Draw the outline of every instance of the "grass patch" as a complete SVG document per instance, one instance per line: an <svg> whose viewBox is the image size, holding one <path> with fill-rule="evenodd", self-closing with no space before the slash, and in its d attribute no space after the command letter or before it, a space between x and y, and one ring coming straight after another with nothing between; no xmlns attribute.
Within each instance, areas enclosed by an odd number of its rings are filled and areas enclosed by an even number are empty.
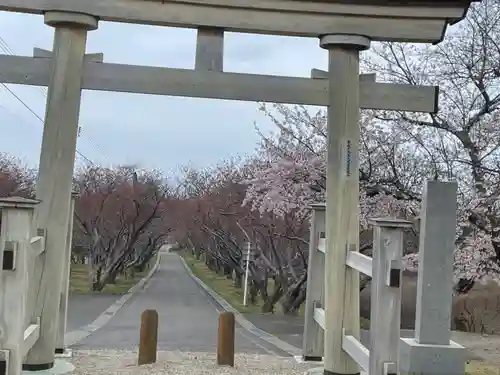
<svg viewBox="0 0 500 375"><path fill-rule="evenodd" d="M210 270L206 265L203 260L197 260L190 252L182 250L177 253L182 256L193 273L197 277L217 293L239 312L244 313L260 313L262 303L260 301L255 305L243 306L243 288L239 288L235 287L232 280L221 274L218 274Z"/></svg>
<svg viewBox="0 0 500 375"><path fill-rule="evenodd" d="M241 313L261 313L262 301L257 297L257 304L245 306L243 304L243 288L239 288L235 287L232 280L221 274L218 274L208 268L202 259L198 260L188 251L182 250L177 253L182 256L193 273L196 276L227 301L232 306ZM369 327L369 320L361 318L361 328L365 328ZM302 304L299 310L299 316L303 316L305 304ZM283 314L278 303L276 306L276 313ZM270 279L268 287L271 292L274 280Z"/></svg>
<svg viewBox="0 0 500 375"><path fill-rule="evenodd" d="M126 293L144 277L148 274L156 262L158 254L151 259L142 272L132 272L132 270L127 270L125 274L118 276L115 284L107 284L102 291L91 291L90 286L91 282L87 264L71 264L70 273L70 285L69 289L71 294L105 294L118 295Z"/></svg>

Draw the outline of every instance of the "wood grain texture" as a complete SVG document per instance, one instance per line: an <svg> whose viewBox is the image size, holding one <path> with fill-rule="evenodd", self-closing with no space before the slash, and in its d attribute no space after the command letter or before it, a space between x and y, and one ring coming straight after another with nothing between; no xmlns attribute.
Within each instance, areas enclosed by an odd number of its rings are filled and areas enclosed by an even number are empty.
<svg viewBox="0 0 500 375"><path fill-rule="evenodd" d="M359 340L359 276L358 272L346 266L346 251L359 251L359 152L360 133L359 124L359 51L353 48L349 49L344 46L331 45L327 47L329 55L329 85L331 94L327 111L328 117L327 163L326 218L325 288L325 349L324 365L325 371L338 374L355 374L359 372L358 366L342 347L343 331Z"/></svg>
<svg viewBox="0 0 500 375"><path fill-rule="evenodd" d="M141 365L155 363L157 358L158 325L158 312L155 310L144 310L141 316L140 336L138 358L138 365Z"/></svg>
<svg viewBox="0 0 500 375"><path fill-rule="evenodd" d="M217 353L217 365L222 366L234 366L235 344L235 315L231 312L222 312L219 316L218 330Z"/></svg>
<svg viewBox="0 0 500 375"><path fill-rule="evenodd" d="M324 306L325 255L318 248L318 241L321 233L325 233L325 205L313 207L310 231L308 270L308 275L305 306L305 318L302 353L305 360L312 359L321 359L324 354L324 338L323 327L315 321L314 317L315 313L315 308Z"/></svg>
<svg viewBox="0 0 500 375"><path fill-rule="evenodd" d="M81 80L87 35L87 29L66 25L55 28L53 54L53 59L35 59L39 61L48 61L51 69L44 128L39 168L39 176L36 186L36 197L42 201L35 212L35 223L37 228L47 229L46 250L39 258L35 266L34 281L36 288L31 296L35 302L32 318L41 316L40 338L29 352L25 362L27 368L50 367L54 360L59 318L61 293L69 222L70 204L81 96ZM51 14L45 14L46 20ZM75 19L73 14L71 20Z"/></svg>
<svg viewBox="0 0 500 375"><path fill-rule="evenodd" d="M68 308L68 304L70 280L70 275L71 253L72 249L73 227L74 212L75 200L77 195L73 193L71 198L69 214L69 220L66 240L64 267L61 288L61 298L59 308L59 321L56 342L56 349L60 352L65 348L64 337L66 332Z"/></svg>
<svg viewBox="0 0 500 375"><path fill-rule="evenodd" d="M470 2L466 1L437 1L426 7L420 7L397 4L390 6L380 6L378 2L370 5L363 1L358 1L347 4L343 2L268 0L253 1L249 0L205 0L177 1L111 0L0 0L0 10L42 14L46 11L59 11L76 12L94 15L104 21L110 21L191 28L206 27L219 27L229 31L313 37L323 35L340 33L364 35L374 40L383 40L432 43L440 41L444 35L448 22L460 19L464 14Z"/></svg>
<svg viewBox="0 0 500 375"><path fill-rule="evenodd" d="M329 102L329 91L328 80L281 76L217 72L167 68L104 63L84 63L82 83L82 89L162 95L219 99L326 106ZM380 83L364 79L359 83L360 107L366 109L402 110L422 112L437 112L438 87ZM50 59L0 55L0 82L16 84L47 86L50 78ZM336 96L340 90L335 87L331 90Z"/></svg>
<svg viewBox="0 0 500 375"><path fill-rule="evenodd" d="M85 62L89 62L102 63L104 58L104 54L102 53L93 53L89 54L85 54L84 56L84 60ZM39 48L34 48L33 51L33 57L38 58L49 58L49 59L53 57L53 55L52 51Z"/></svg>
<svg viewBox="0 0 500 375"><path fill-rule="evenodd" d="M224 30L217 28L199 28L197 32L196 57L195 62L195 69L200 70L222 72L223 70L224 54Z"/></svg>

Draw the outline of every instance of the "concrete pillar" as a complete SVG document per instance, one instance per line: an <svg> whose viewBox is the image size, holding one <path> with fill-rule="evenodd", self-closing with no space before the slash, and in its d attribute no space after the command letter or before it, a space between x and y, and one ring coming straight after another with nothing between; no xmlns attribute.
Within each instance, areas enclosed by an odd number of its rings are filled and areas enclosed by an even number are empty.
<svg viewBox="0 0 500 375"><path fill-rule="evenodd" d="M59 317L59 308L69 222L70 203L81 97L81 80L87 35L87 31L97 29L98 19L89 15L54 11L45 13L45 23L55 28L51 78L49 84L38 179L36 189L36 197L42 201L35 212L36 227L47 229L46 249L35 269L36 290L32 298L36 300L32 313L33 317L41 316L40 338L29 352L25 361L24 369L36 371L53 368Z"/></svg>
<svg viewBox="0 0 500 375"><path fill-rule="evenodd" d="M457 183L451 182L427 181L424 187L423 200L420 215L419 259L416 310L415 338L401 339L398 366L398 373L404 374L415 373L430 375L456 375L463 374L465 370L466 351L464 347L450 340L453 276L453 257L455 249L457 202Z"/></svg>
<svg viewBox="0 0 500 375"><path fill-rule="evenodd" d="M325 317L324 374L354 374L359 372L358 366L342 349L343 327L349 335L359 338L359 273L353 270L346 271L346 250L355 251L359 249L359 87L359 51L369 48L370 40L366 37L354 35L327 35L320 38L320 46L328 51L329 57L328 79L329 83L328 128L327 152L326 243L325 266Z"/></svg>
<svg viewBox="0 0 500 375"><path fill-rule="evenodd" d="M416 311L415 337L418 342L425 344L448 344L451 337L450 326L452 302L453 274L453 256L455 249L457 202L457 184L434 181L426 181L424 188L424 200L422 204L420 215L419 260Z"/></svg>
<svg viewBox="0 0 500 375"><path fill-rule="evenodd" d="M64 265L62 285L61 286L61 296L59 314L59 322L57 336L55 354L63 354L65 350L64 337L66 332L68 303L70 280L71 253L72 249L73 224L75 201L78 195L76 193L72 193L69 215L69 222L67 234Z"/></svg>

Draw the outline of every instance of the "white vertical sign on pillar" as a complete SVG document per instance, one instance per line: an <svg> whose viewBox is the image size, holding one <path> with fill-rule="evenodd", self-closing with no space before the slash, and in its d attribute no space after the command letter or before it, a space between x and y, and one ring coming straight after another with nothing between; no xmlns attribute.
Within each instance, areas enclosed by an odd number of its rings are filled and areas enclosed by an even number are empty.
<svg viewBox="0 0 500 375"><path fill-rule="evenodd" d="M355 374L359 372L358 366L342 348L343 328L350 335L359 338L359 275L357 271L346 269L346 251L357 251L359 247L359 134L359 51L369 48L370 40L366 37L354 35L325 35L320 40L320 46L328 50L329 56L328 80L329 84L327 159L326 234L325 275L325 293L324 374Z"/></svg>
<svg viewBox="0 0 500 375"><path fill-rule="evenodd" d="M87 31L97 29L98 19L89 15L54 11L44 13L45 24L55 27L51 77L48 89L47 102L38 177L35 196L43 202L36 208L36 222L38 228L45 228L47 232L45 253L41 255L35 270L36 300L33 317L41 316L40 337L26 357L24 369L36 371L49 369L53 366L54 360L58 327L60 298L64 267L71 195L81 97L81 86L87 35Z"/></svg>

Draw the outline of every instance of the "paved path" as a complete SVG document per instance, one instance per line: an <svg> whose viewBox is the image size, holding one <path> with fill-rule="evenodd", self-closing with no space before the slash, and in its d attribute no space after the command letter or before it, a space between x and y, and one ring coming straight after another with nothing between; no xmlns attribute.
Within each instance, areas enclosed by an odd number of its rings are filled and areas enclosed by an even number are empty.
<svg viewBox="0 0 500 375"><path fill-rule="evenodd" d="M69 296L67 327L67 331L72 331L77 330L93 322L104 311L119 299L122 295L92 294L75 294Z"/></svg>
<svg viewBox="0 0 500 375"><path fill-rule="evenodd" d="M159 268L144 289L135 296L102 328L96 331L83 341L72 346L74 348L88 349L93 348L135 349L139 339L140 316L142 311L146 309L157 309L159 316L159 324L158 347L162 350L174 350L204 352L212 352L216 351L218 313L219 307L215 305L213 299L206 294L187 273L178 254L162 254ZM284 352L237 326L236 331L236 352L270 354L282 356L288 356Z"/></svg>

